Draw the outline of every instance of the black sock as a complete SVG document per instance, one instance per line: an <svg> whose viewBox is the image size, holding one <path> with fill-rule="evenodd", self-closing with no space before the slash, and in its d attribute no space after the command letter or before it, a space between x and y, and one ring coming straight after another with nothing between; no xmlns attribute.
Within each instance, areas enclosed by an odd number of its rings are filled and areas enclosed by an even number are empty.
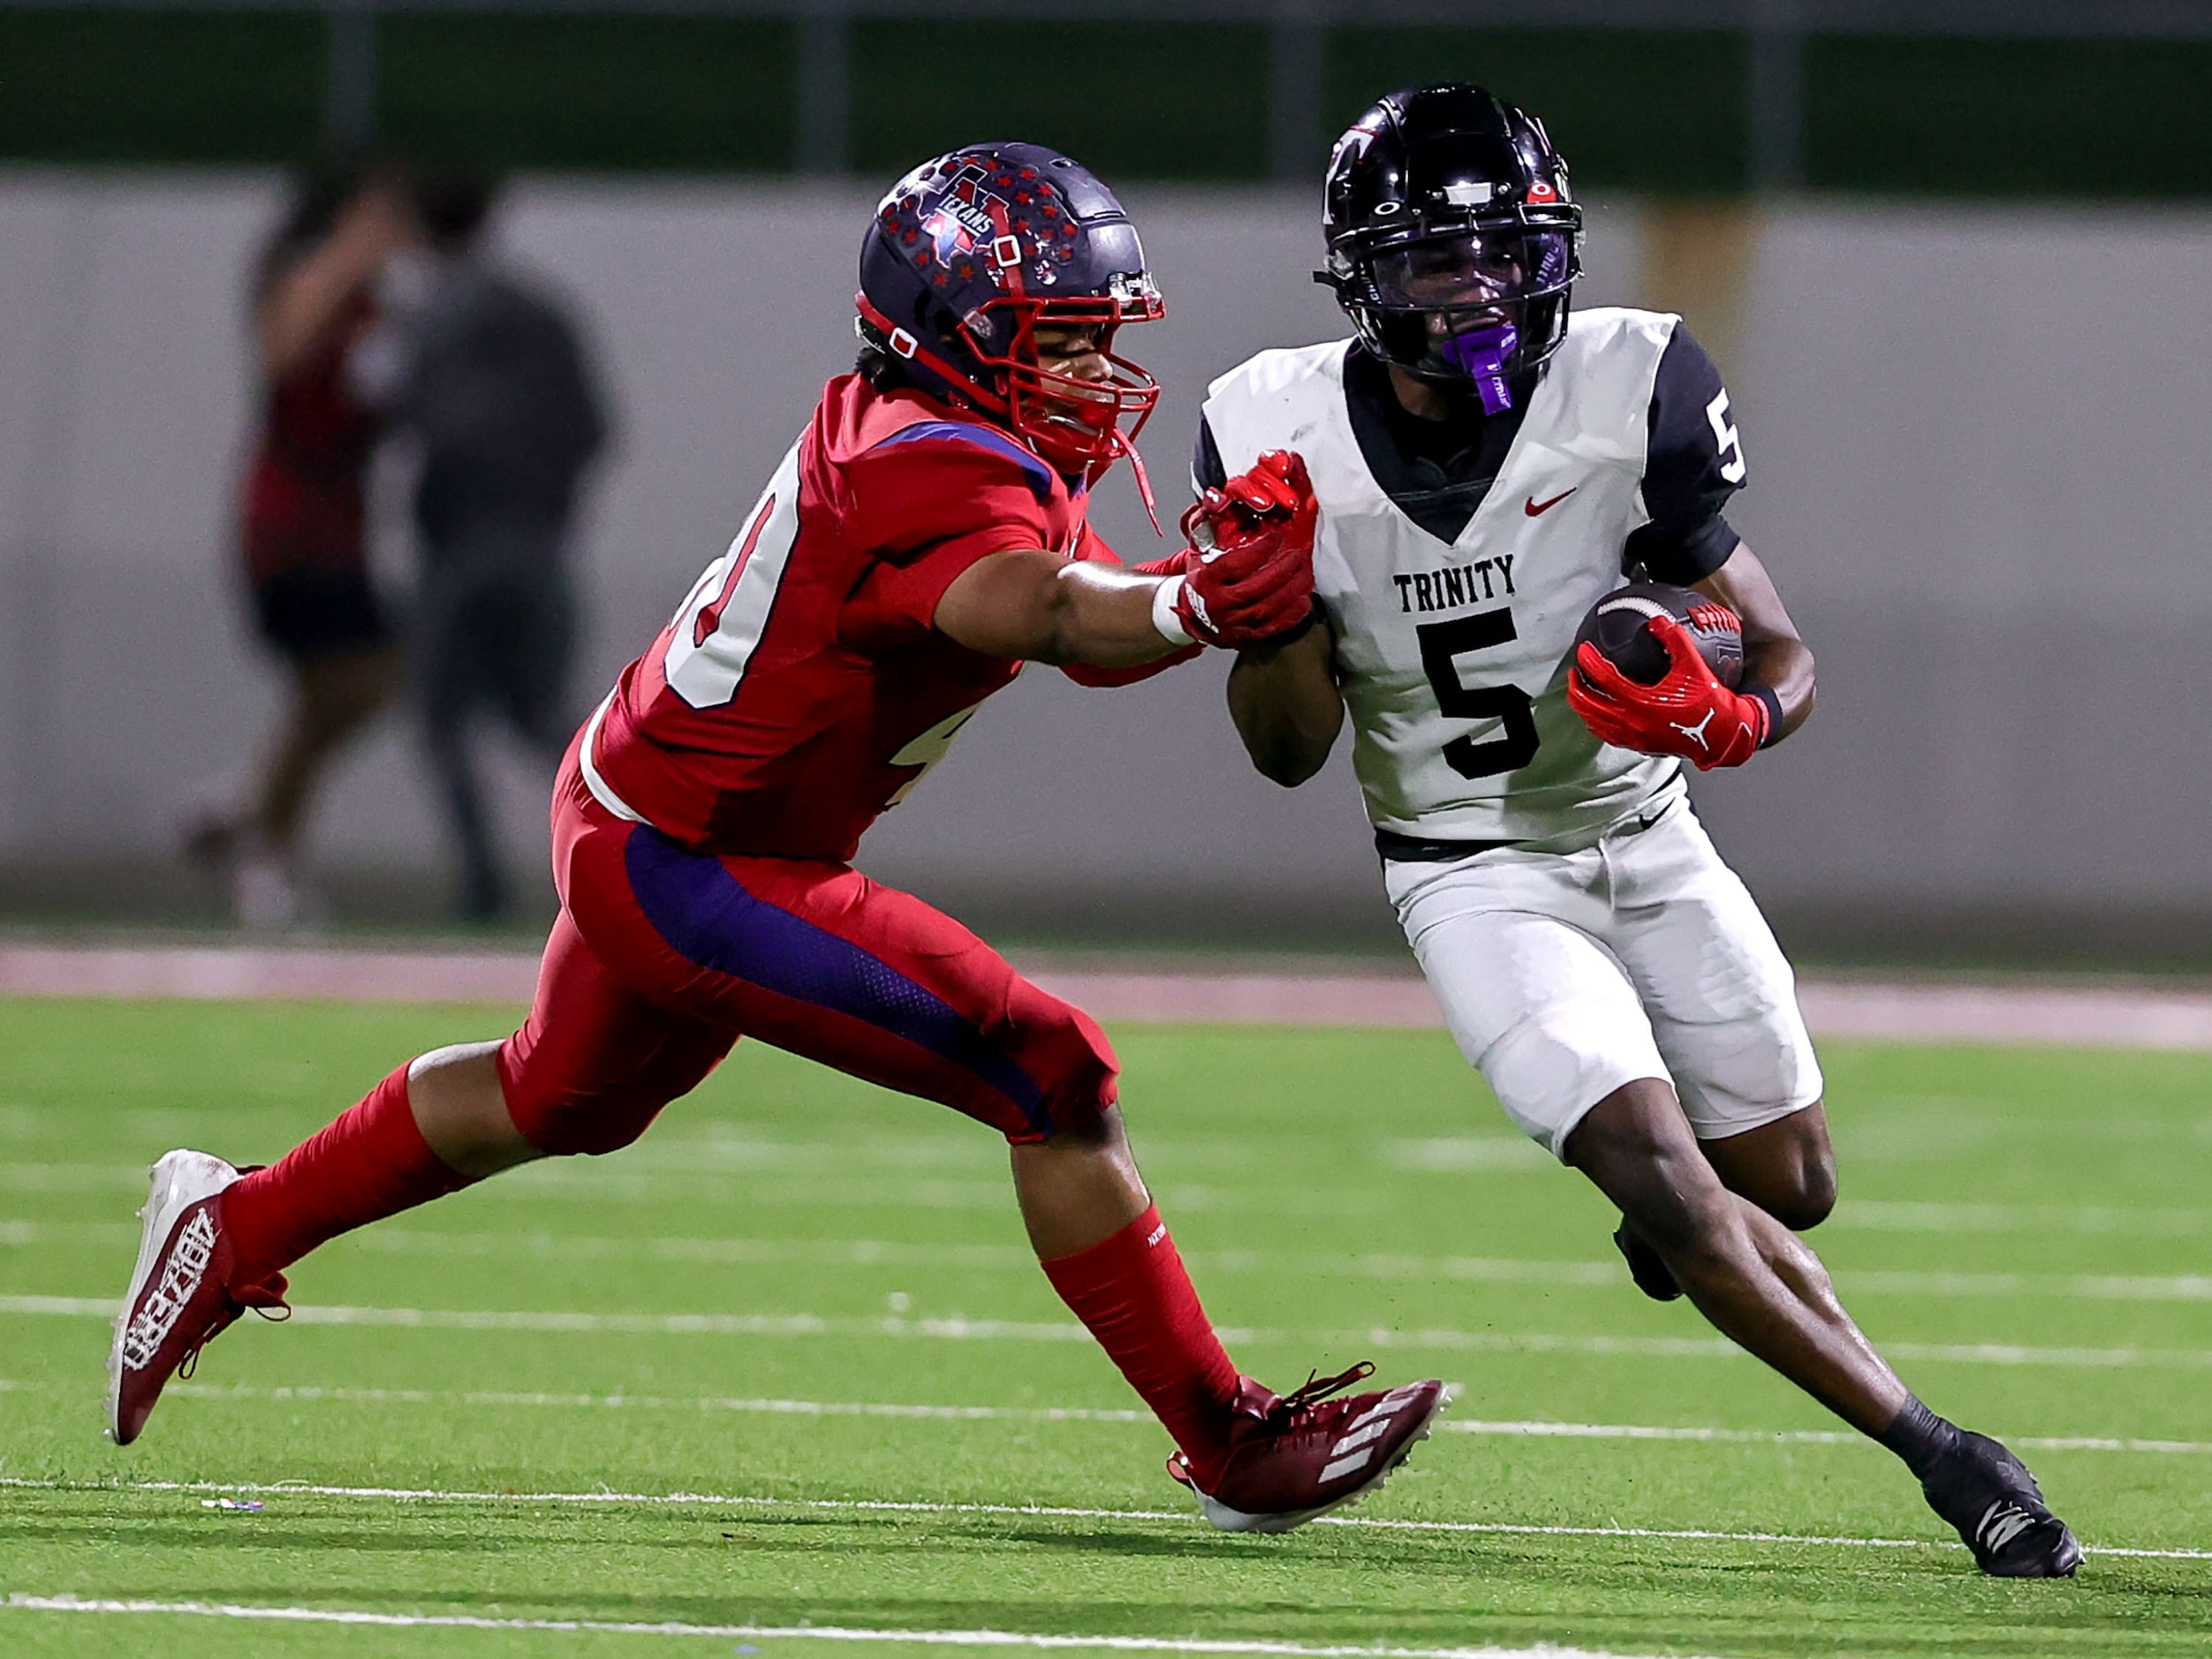
<svg viewBox="0 0 2212 1659"><path fill-rule="evenodd" d="M1891 1425L1875 1438L1898 1456L1916 1477L1925 1478L1928 1471L1961 1443L1961 1432L1957 1426L1929 1410L1916 1396L1910 1396Z"/></svg>

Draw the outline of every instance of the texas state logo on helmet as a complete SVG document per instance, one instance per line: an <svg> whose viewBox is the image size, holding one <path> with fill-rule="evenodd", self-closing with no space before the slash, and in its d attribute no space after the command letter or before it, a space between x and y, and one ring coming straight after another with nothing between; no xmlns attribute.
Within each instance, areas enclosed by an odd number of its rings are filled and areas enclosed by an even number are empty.
<svg viewBox="0 0 2212 1659"><path fill-rule="evenodd" d="M1325 185L1323 225L1329 256L1315 279L1333 288L1368 352L1424 379L1476 387L1489 413L1511 406L1511 380L1547 360L1565 337L1570 290L1579 274L1582 213L1570 198L1566 170L1541 122L1478 87L1455 84L1390 94L1359 118L1337 141Z"/></svg>
<svg viewBox="0 0 2212 1659"><path fill-rule="evenodd" d="M925 163L901 179L883 200L863 241L857 301L863 338L900 360L924 391L969 406L1019 434L1057 467L1094 477L1123 454L1134 459L1133 439L1157 403L1160 388L1150 375L1111 351L1121 324L1157 319L1164 311L1133 223L1111 191L1073 159L1044 146L1004 141L971 146ZM1113 377L1093 382L1054 372L1040 363L1034 332L1042 325L1094 326Z"/></svg>

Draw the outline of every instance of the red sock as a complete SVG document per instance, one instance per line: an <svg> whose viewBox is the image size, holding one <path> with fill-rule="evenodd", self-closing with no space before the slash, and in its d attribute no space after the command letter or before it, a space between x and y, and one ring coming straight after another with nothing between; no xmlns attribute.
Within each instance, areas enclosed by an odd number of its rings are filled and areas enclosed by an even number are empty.
<svg viewBox="0 0 2212 1659"><path fill-rule="evenodd" d="M1189 1460L1202 1484L1212 1484L1225 1456L1228 1418L1238 1391L1239 1375L1214 1332L1155 1207L1117 1233L1083 1251L1042 1264L1052 1284L1162 1421Z"/></svg>
<svg viewBox="0 0 2212 1659"><path fill-rule="evenodd" d="M230 1237L241 1282L280 1270L335 1236L473 1184L436 1157L420 1132L409 1103L405 1065L379 1083L364 1099L269 1168L250 1173L225 1190L222 1201L223 1227Z"/></svg>

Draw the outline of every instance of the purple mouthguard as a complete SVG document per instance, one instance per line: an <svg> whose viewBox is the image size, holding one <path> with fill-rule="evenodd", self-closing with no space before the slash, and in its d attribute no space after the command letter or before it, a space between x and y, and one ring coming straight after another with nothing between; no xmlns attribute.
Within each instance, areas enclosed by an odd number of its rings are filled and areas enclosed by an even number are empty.
<svg viewBox="0 0 2212 1659"><path fill-rule="evenodd" d="M1494 416L1512 408L1512 397L1505 375L1505 364L1518 348L1518 332L1511 322L1501 322L1457 335L1443 343L1440 352L1444 360L1473 377L1486 414Z"/></svg>

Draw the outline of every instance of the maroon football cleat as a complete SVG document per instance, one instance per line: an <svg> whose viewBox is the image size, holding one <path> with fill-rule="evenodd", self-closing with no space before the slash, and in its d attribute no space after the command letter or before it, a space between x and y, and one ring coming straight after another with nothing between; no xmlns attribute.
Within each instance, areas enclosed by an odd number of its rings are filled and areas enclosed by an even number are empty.
<svg viewBox="0 0 2212 1659"><path fill-rule="evenodd" d="M1169 1459L1169 1473L1199 1495L1206 1519L1225 1531L1281 1533L1347 1504L1379 1488L1428 1435L1436 1416L1451 1402L1451 1390L1440 1381L1428 1380L1336 1399L1328 1397L1374 1374L1374 1365L1363 1361L1337 1376L1310 1380L1289 1396L1280 1398L1250 1378L1241 1378L1226 1466L1211 1491L1201 1486L1181 1452Z"/></svg>
<svg viewBox="0 0 2212 1659"><path fill-rule="evenodd" d="M108 1436L120 1446L136 1439L170 1376L189 1374L201 1349L250 1307L261 1310L284 1309L285 1279L278 1273L252 1284L233 1283L232 1253L223 1226L221 1194L244 1172L208 1154L176 1149L153 1165L140 1250L109 1355Z"/></svg>

